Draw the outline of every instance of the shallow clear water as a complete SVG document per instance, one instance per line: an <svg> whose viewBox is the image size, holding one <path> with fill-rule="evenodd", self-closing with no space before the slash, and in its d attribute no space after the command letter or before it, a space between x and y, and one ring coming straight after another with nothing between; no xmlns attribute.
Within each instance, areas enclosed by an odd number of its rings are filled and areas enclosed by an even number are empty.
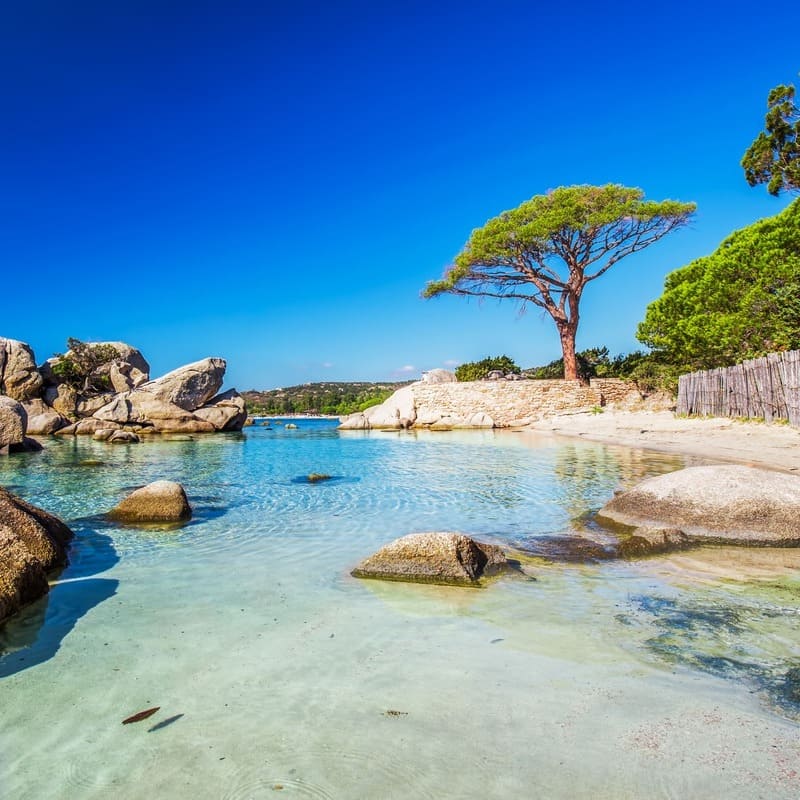
<svg viewBox="0 0 800 800"><path fill-rule="evenodd" d="M69 439L50 441L45 452L0 460L0 483L65 518L77 534L71 563L47 597L0 632L0 796L12 798L254 798L280 796L328 798L561 798L796 798L800 793L800 560L793 550L705 549L644 561L571 564L525 561L526 576L505 577L480 590L354 580L348 570L386 541L415 530L456 530L522 549L580 526L618 487L685 464L680 458L524 433L338 433L328 421L298 421L298 430L251 428L242 434L124 446ZM99 518L132 488L162 477L183 482L196 511L192 523L178 530L121 528ZM161 709L147 720L123 727L121 719L155 705ZM302 479L313 471L335 476L330 482L310 484Z"/></svg>

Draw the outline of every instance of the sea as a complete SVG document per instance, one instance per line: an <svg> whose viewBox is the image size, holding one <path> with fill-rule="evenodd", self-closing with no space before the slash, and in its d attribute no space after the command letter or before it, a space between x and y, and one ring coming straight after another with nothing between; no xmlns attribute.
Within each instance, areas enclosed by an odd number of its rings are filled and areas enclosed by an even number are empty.
<svg viewBox="0 0 800 800"><path fill-rule="evenodd" d="M527 431L375 432L337 431L335 419L258 420L239 434L146 439L138 444L106 444L83 437L52 438L41 452L0 459L0 484L63 518L76 533L69 563L47 595L0 629L0 797L14 800L105 798L345 798L525 798L795 800L800 796L800 556L792 549L709 547L632 561L547 556L547 543L594 527L593 515L619 488L699 461ZM353 579L349 572L359 561L398 536L421 531L457 531L510 549L521 568L478 589ZM195 512L183 527L123 527L103 515L132 490L158 478L182 482ZM124 725L123 720L153 708L151 715ZM328 474L329 481L308 482L310 473Z"/></svg>

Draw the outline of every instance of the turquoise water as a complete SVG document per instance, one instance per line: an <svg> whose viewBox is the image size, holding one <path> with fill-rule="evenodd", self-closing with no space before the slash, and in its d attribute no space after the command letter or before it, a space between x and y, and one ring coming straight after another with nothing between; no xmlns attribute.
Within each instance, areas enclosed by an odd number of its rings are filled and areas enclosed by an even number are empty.
<svg viewBox="0 0 800 800"><path fill-rule="evenodd" d="M77 534L71 563L47 597L0 632L0 796L4 798L407 798L563 797L568 798L795 798L800 795L800 561L794 551L707 549L636 562L558 563L525 559L525 575L503 578L480 590L354 580L348 570L386 541L416 530L457 530L516 548L536 550L541 540L578 529L618 486L685 465L680 458L527 433L498 432L392 433L337 432L329 420L297 420L297 431L278 426L185 441L145 441L138 445L110 445L79 438L50 440L44 452L0 460L0 483L65 518ZM196 511L191 524L177 530L109 526L100 516L133 488L156 479L180 480ZM156 705L161 710L145 721L123 726L122 719ZM311 471L331 474L333 480L312 485L303 480Z"/></svg>

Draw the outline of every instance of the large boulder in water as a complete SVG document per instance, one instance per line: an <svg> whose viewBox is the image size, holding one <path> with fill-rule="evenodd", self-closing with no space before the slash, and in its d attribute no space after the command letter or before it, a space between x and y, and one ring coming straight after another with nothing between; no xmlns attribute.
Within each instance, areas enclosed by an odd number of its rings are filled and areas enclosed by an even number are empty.
<svg viewBox="0 0 800 800"><path fill-rule="evenodd" d="M598 519L634 526L667 526L680 529L693 540L758 545L800 545L800 477L741 465L713 465L687 468L646 480L631 489L616 496L599 511Z"/></svg>
<svg viewBox="0 0 800 800"><path fill-rule="evenodd" d="M129 396L132 404L143 403L149 400L155 400L177 406L183 410L191 412L207 403L218 393L223 381L226 368L226 360L219 358L207 358L178 368L157 379L141 385Z"/></svg>
<svg viewBox="0 0 800 800"><path fill-rule="evenodd" d="M17 340L0 337L0 393L19 401L26 401L40 394L43 383L42 377L37 369L33 352L29 345Z"/></svg>
<svg viewBox="0 0 800 800"><path fill-rule="evenodd" d="M29 503L0 487L0 624L25 605L45 595L48 590L46 573L65 565L67 561L67 545L73 535L71 530L58 518Z"/></svg>
<svg viewBox="0 0 800 800"><path fill-rule="evenodd" d="M155 380L144 384L133 390L116 395L113 400L93 413L95 419L122 425L146 425L159 432L200 433L232 428L238 422L241 409L236 404L233 391L215 397L222 384L227 362L218 358L207 358L179 368ZM232 426L228 428L216 426L220 424ZM201 411L210 405L210 409ZM241 421L246 417L246 410Z"/></svg>
<svg viewBox="0 0 800 800"><path fill-rule="evenodd" d="M130 524L145 523L173 523L188 520L192 512L185 492L181 484L161 479L136 490L117 505L108 515L112 520Z"/></svg>
<svg viewBox="0 0 800 800"><path fill-rule="evenodd" d="M430 583L475 586L484 575L490 575L511 567L500 547L477 542L464 534L447 532L427 532L407 535L388 544L356 566L351 573L354 577Z"/></svg>
<svg viewBox="0 0 800 800"><path fill-rule="evenodd" d="M118 396L110 403L95 413L93 419L102 423L145 425L159 432L214 432L215 428L210 422L200 419L193 413L171 403L145 396L134 396L130 393L125 393Z"/></svg>

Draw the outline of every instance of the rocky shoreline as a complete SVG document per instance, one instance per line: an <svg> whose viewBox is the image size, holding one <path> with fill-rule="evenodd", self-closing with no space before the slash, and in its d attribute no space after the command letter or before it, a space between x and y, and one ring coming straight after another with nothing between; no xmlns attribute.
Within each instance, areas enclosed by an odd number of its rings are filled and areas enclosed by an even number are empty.
<svg viewBox="0 0 800 800"><path fill-rule="evenodd" d="M0 337L0 453L38 448L31 436L93 435L102 440L132 442L142 435L166 433L209 433L241 430L247 417L245 401L235 389L221 393L226 367L224 358L207 358L181 367L151 381L149 364L139 350L123 342L91 343L85 347L110 355L95 365L81 387L58 369L60 359L52 358L37 366L31 347L22 341Z"/></svg>

